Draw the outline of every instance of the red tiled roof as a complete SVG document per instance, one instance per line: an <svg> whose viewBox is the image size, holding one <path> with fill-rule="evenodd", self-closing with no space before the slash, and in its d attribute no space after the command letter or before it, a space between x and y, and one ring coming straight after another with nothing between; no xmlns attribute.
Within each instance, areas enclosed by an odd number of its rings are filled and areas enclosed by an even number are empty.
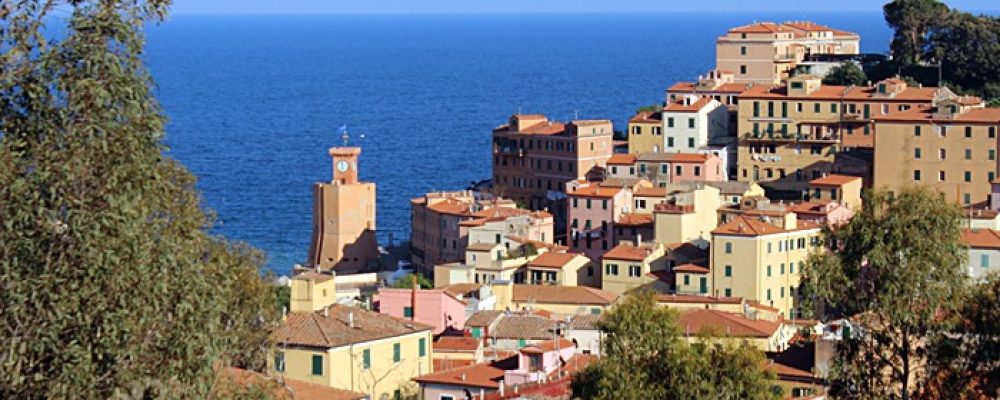
<svg viewBox="0 0 1000 400"><path fill-rule="evenodd" d="M712 328L721 329L723 333L736 337L751 337L766 338L771 336L780 328L780 323L771 321L750 319L741 314L725 312L716 310L694 309L680 313L678 324L686 333L695 334L705 328Z"/></svg>
<svg viewBox="0 0 1000 400"><path fill-rule="evenodd" d="M652 248L645 246L636 246L632 244L625 243L621 243L603 255L602 259L604 259L638 261L644 261L652 252Z"/></svg>
<svg viewBox="0 0 1000 400"><path fill-rule="evenodd" d="M630 118L629 123L649 123L658 124L662 122L661 114L660 112L642 111Z"/></svg>
<svg viewBox="0 0 1000 400"><path fill-rule="evenodd" d="M937 88L931 87L915 88L909 87L892 97L879 97L875 87L857 87L833 85L823 85L807 95L801 96L790 96L786 86L778 86L756 85L750 87L739 95L739 99L794 99L863 101L867 100L881 102L923 102L930 104L937 92ZM876 119L887 116L872 116Z"/></svg>
<svg viewBox="0 0 1000 400"><path fill-rule="evenodd" d="M607 165L631 165L635 163L636 157L634 154L630 154L616 153L611 156L607 161Z"/></svg>
<svg viewBox="0 0 1000 400"><path fill-rule="evenodd" d="M596 185L582 186L567 194L570 196L587 197L612 198L620 193L624 189L620 187L607 187Z"/></svg>
<svg viewBox="0 0 1000 400"><path fill-rule="evenodd" d="M542 341L527 346L519 350L523 353L534 354L556 351L559 349L565 349L575 347L575 344L570 340L563 338L558 338L558 339Z"/></svg>
<svg viewBox="0 0 1000 400"><path fill-rule="evenodd" d="M647 226L653 224L654 218L652 214L646 213L629 213L621 216L619 220L614 224L617 226L624 226L628 227L639 226Z"/></svg>
<svg viewBox="0 0 1000 400"><path fill-rule="evenodd" d="M574 260L581 256L576 253L559 253L547 252L538 256L528 263L528 267L550 268L561 269Z"/></svg>
<svg viewBox="0 0 1000 400"><path fill-rule="evenodd" d="M668 189L661 187L639 187L634 190L633 195L635 197L665 197Z"/></svg>
<svg viewBox="0 0 1000 400"><path fill-rule="evenodd" d="M480 387L488 389L499 389L498 381L503 378L505 370L496 367L488 363L481 363L463 367L455 368L416 377L413 380L420 383L433 383L449 385L455 385L471 387Z"/></svg>
<svg viewBox="0 0 1000 400"><path fill-rule="evenodd" d="M480 340L472 337L460 336L439 336L433 343L432 347L435 352L439 351L460 352L474 352L482 345Z"/></svg>
<svg viewBox="0 0 1000 400"><path fill-rule="evenodd" d="M714 234L740 235L746 236L755 236L785 232L785 230L769 223L764 222L760 220L739 215L727 223L720 226L711 232Z"/></svg>
<svg viewBox="0 0 1000 400"><path fill-rule="evenodd" d="M668 104L664 107L664 112L697 112L709 104L713 99L712 97L702 96L695 101L685 105L685 99L683 98L679 99Z"/></svg>
<svg viewBox="0 0 1000 400"><path fill-rule="evenodd" d="M288 378L283 379L283 385L275 379L256 372L230 367L219 372L219 378L212 390L212 397L242 393L241 389L251 387L259 389L271 395L274 399L283 400L352 400L367 399L368 395Z"/></svg>
<svg viewBox="0 0 1000 400"><path fill-rule="evenodd" d="M694 264L685 264L674 267L674 272L684 272L691 273L706 274L710 272L709 268L702 266Z"/></svg>
<svg viewBox="0 0 1000 400"><path fill-rule="evenodd" d="M327 315L322 311L289 313L285 322L271 334L271 338L278 344L296 345L325 348L329 348L432 330L431 326L397 318L391 316L354 307L336 304L327 307ZM353 328L349 326L349 315L353 315Z"/></svg>
<svg viewBox="0 0 1000 400"><path fill-rule="evenodd" d="M961 233L961 239L962 243L970 247L975 248L1000 249L1000 231L989 229L963 229Z"/></svg>
<svg viewBox="0 0 1000 400"><path fill-rule="evenodd" d="M688 295L666 294L656 294L655 298L657 302L664 303L704 304L741 304L744 299L737 297L724 297L708 296Z"/></svg>
<svg viewBox="0 0 1000 400"><path fill-rule="evenodd" d="M996 124L1000 123L1000 108L988 108L972 109L958 115L951 119L945 119L933 118L934 110L927 107L914 107L909 110L901 111L883 115L877 115L872 118L878 123L887 123L902 122L906 123L915 122L931 122L947 124L954 123L983 123Z"/></svg>
<svg viewBox="0 0 1000 400"><path fill-rule="evenodd" d="M432 371L436 373L458 368L469 366L474 364L476 362L473 360L458 359L442 358L432 358Z"/></svg>
<svg viewBox="0 0 1000 400"><path fill-rule="evenodd" d="M778 362L766 362L765 368L774 372L779 378L784 377L809 378L813 378L813 374L808 371L801 370Z"/></svg>
<svg viewBox="0 0 1000 400"><path fill-rule="evenodd" d="M517 302L524 303L530 300L537 304L574 304L597 305L609 305L617 299L619 295L609 292L584 286L557 286L535 285L525 285L517 284L513 286L513 292L512 299Z"/></svg>
<svg viewBox="0 0 1000 400"><path fill-rule="evenodd" d="M485 327L490 325L503 315L503 311L489 310L482 310L472 314L465 322L465 327Z"/></svg>
<svg viewBox="0 0 1000 400"><path fill-rule="evenodd" d="M838 187L854 181L861 180L862 178L854 176L834 174L829 174L829 175L810 181L809 184L813 186L836 186Z"/></svg>
<svg viewBox="0 0 1000 400"><path fill-rule="evenodd" d="M760 22L733 28L728 31L731 33L769 33L788 32L792 32L792 29L772 22Z"/></svg>

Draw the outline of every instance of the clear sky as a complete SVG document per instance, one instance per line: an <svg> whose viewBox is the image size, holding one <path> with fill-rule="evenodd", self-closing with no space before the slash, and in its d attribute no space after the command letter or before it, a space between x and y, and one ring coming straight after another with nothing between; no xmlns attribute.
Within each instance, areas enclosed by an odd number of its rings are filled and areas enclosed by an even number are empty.
<svg viewBox="0 0 1000 400"><path fill-rule="evenodd" d="M173 12L177 14L259 14L282 13L360 13L463 12L633 12L710 11L730 12L753 11L864 11L879 12L884 0L836 0L814 1L792 0L545 0L174 0ZM1000 9L1000 0L944 0L949 6L967 11Z"/></svg>

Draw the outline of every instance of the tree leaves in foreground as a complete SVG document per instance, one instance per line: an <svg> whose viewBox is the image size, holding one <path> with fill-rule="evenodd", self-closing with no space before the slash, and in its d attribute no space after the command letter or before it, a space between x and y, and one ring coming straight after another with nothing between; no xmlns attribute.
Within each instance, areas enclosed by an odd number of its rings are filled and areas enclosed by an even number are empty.
<svg viewBox="0 0 1000 400"><path fill-rule="evenodd" d="M803 293L806 301L826 308L823 319L846 316L862 328L841 342L835 358L832 378L842 383L833 389L838 397L873 399L907 397L926 383L931 344L955 327L954 319L966 281L962 268L966 259L965 249L960 243L961 212L957 205L948 202L940 193L924 188L909 188L897 193L876 191L867 196L861 210L846 225L824 233L823 241L831 251L813 253L803 268Z"/></svg>
<svg viewBox="0 0 1000 400"><path fill-rule="evenodd" d="M260 367L268 338L262 328L277 317L272 298L258 272L263 257L256 251L206 234L212 219L201 208L194 177L178 163L163 157L164 116L151 91L152 81L141 60L144 23L163 19L170 1L48 1L0 2L0 299L0 398L124 398L143 397L204 398L210 392L218 369L230 365Z"/></svg>
<svg viewBox="0 0 1000 400"><path fill-rule="evenodd" d="M852 62L846 62L831 69L827 75L823 79L823 84L844 86L853 85L858 86L865 85L867 81L867 77L862 69L857 65Z"/></svg>
<svg viewBox="0 0 1000 400"><path fill-rule="evenodd" d="M697 344L690 344L682 336L676 320L676 312L666 307L659 307L649 293L632 293L605 315L600 324L607 336L602 346L603 357L575 376L572 384L573 398L599 399L778 399L780 393L773 390L773 374L764 369L765 361L762 353L754 349L729 343L723 338L702 337Z"/></svg>

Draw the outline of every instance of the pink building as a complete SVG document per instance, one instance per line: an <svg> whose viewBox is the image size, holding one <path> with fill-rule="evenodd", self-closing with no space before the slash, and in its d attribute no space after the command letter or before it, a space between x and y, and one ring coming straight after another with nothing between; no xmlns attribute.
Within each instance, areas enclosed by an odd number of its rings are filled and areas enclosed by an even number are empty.
<svg viewBox="0 0 1000 400"><path fill-rule="evenodd" d="M571 359L577 351L576 345L571 341L564 338L559 338L533 344L522 348L518 355L518 369L504 371L504 384L517 385L541 381L557 371L563 363Z"/></svg>
<svg viewBox="0 0 1000 400"><path fill-rule="evenodd" d="M632 190L629 188L601 186L598 182L572 182L568 188L568 241L572 252L582 253L593 260L597 260L617 243L614 235L614 223L625 214L629 213L632 200Z"/></svg>
<svg viewBox="0 0 1000 400"><path fill-rule="evenodd" d="M689 153L644 153L636 156L636 176L647 179L656 186L662 187L668 184L690 181L713 182L721 182L727 180L725 168L721 159L713 154Z"/></svg>
<svg viewBox="0 0 1000 400"><path fill-rule="evenodd" d="M466 304L461 299L442 289L419 289L414 292L410 289L380 288L375 297L376 307L380 313L403 319L412 319L417 322L433 326L433 333L437 334L447 330L461 331L465 325L466 317Z"/></svg>
<svg viewBox="0 0 1000 400"><path fill-rule="evenodd" d="M797 220L802 221L809 221L824 225L840 225L848 222L853 215L854 211L836 202L826 201L828 202L807 202L792 204L788 205L788 209L796 214Z"/></svg>

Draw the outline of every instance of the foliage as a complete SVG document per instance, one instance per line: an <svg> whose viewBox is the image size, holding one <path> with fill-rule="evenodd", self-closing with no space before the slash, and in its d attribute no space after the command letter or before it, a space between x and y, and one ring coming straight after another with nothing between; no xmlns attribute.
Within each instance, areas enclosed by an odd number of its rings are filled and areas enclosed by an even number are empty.
<svg viewBox="0 0 1000 400"><path fill-rule="evenodd" d="M418 273L418 274L409 273L405 275L401 278L396 281L392 286L394 288L400 288L407 289L412 288L413 282L416 278L416 283L420 288L425 289L433 288L433 283L429 279Z"/></svg>
<svg viewBox="0 0 1000 400"><path fill-rule="evenodd" d="M834 85L840 85L844 86L851 85L866 85L867 77L860 67L854 63L850 62L846 62L831 69L829 73L823 78L823 84Z"/></svg>
<svg viewBox="0 0 1000 400"><path fill-rule="evenodd" d="M290 287L285 285L274 285L270 287L273 296L273 300L278 310L284 310L286 311L290 309Z"/></svg>
<svg viewBox="0 0 1000 400"><path fill-rule="evenodd" d="M163 156L164 115L151 92L153 83L142 62L143 24L164 19L169 1L53 1L0 2L0 264L0 383L0 398L123 398L141 397L204 398L210 392L216 369L229 365L257 368L268 345L266 327L278 317L272 299L258 272L264 257L247 246L228 243L207 233L213 218L201 209L194 177L178 163ZM66 23L65 31L46 28L45 22Z"/></svg>
<svg viewBox="0 0 1000 400"><path fill-rule="evenodd" d="M772 389L773 375L763 369L764 361L762 354L754 349L733 345L724 340L702 337L697 344L691 345L683 338L676 321L676 312L668 308L659 306L648 292L632 292L606 314L599 324L607 336L602 346L604 357L590 365L574 377L572 384L573 398L600 399L639 398L680 399L775 399L781 396Z"/></svg>
<svg viewBox="0 0 1000 400"><path fill-rule="evenodd" d="M951 315L958 309L959 295L966 279L962 270L966 257L964 248L960 243L961 210L938 193L925 188L908 188L896 194L885 191L876 191L867 196L860 212L847 224L835 230L825 230L823 240L830 250L812 254L802 269L802 287L806 308L821 306L829 308L819 314L824 319L847 315L863 332L843 339L837 353L833 374L851 393L839 393L846 397L877 398L907 398L909 392L903 388L919 387L927 380L924 371L930 344L953 326Z"/></svg>
<svg viewBox="0 0 1000 400"><path fill-rule="evenodd" d="M896 61L903 66L908 66L918 64L927 47L928 37L932 30L948 15L949 9L946 5L936 0L895 0L883 5L884 16L887 23L895 31L891 46Z"/></svg>
<svg viewBox="0 0 1000 400"><path fill-rule="evenodd" d="M976 16L966 13L953 11L940 27L932 32L929 39L930 45L926 52L926 58L942 61L942 74L945 81L960 90L989 98L1000 98L1000 18L989 16Z"/></svg>
<svg viewBox="0 0 1000 400"><path fill-rule="evenodd" d="M651 104L653 105L649 105L643 106L637 109L636 113L649 112L657 112L662 110L663 106L659 104Z"/></svg>

